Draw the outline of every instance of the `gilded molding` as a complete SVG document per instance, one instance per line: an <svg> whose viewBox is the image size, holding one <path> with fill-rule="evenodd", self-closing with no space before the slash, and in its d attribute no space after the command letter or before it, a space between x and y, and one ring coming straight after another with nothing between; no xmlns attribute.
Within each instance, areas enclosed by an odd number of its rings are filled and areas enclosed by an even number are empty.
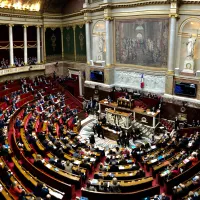
<svg viewBox="0 0 200 200"><path fill-rule="evenodd" d="M175 18L179 18L179 15L178 14L170 13L169 16L170 18L174 17Z"/></svg>
<svg viewBox="0 0 200 200"><path fill-rule="evenodd" d="M115 19L112 17L104 17L104 20L107 21L113 21Z"/></svg>
<svg viewBox="0 0 200 200"><path fill-rule="evenodd" d="M169 70L169 72L168 70L166 74L169 75L174 75L174 71L173 70Z"/></svg>
<svg viewBox="0 0 200 200"><path fill-rule="evenodd" d="M90 20L85 20L85 23L92 23L94 21Z"/></svg>

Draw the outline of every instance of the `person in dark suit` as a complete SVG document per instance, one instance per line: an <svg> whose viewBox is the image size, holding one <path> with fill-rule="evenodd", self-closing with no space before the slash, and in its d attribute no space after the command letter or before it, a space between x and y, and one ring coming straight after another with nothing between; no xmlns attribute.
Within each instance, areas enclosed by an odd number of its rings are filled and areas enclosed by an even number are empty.
<svg viewBox="0 0 200 200"><path fill-rule="evenodd" d="M80 167L85 168L88 170L90 170L90 164L87 162L88 161L84 159L82 163L81 162Z"/></svg>
<svg viewBox="0 0 200 200"><path fill-rule="evenodd" d="M101 192L110 192L110 190L108 186L108 183L106 182L101 182L101 183L98 188L98 191Z"/></svg>
<svg viewBox="0 0 200 200"><path fill-rule="evenodd" d="M118 172L119 170L118 166L116 165L111 165L109 171L112 172Z"/></svg>
<svg viewBox="0 0 200 200"><path fill-rule="evenodd" d="M44 198L48 195L46 194L49 194L49 190L46 186L46 185L39 182L36 187L34 191L34 195L38 197Z"/></svg>
<svg viewBox="0 0 200 200"><path fill-rule="evenodd" d="M101 135L103 140L104 138L104 136L103 129L99 121L98 121L96 125L96 128L97 132L99 138Z"/></svg>
<svg viewBox="0 0 200 200"><path fill-rule="evenodd" d="M175 130L178 130L179 128L179 122L178 117L175 117Z"/></svg>
<svg viewBox="0 0 200 200"><path fill-rule="evenodd" d="M95 139L94 134L91 134L90 138L90 142L91 144L95 144Z"/></svg>

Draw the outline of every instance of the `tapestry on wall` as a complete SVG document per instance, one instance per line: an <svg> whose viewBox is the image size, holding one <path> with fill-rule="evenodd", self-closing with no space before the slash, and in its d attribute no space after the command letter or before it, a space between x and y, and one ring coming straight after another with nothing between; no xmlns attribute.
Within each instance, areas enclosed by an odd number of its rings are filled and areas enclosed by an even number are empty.
<svg viewBox="0 0 200 200"><path fill-rule="evenodd" d="M85 62L86 60L86 42L85 29L85 25L77 25L76 28L75 32L76 38L76 61L81 61Z"/></svg>
<svg viewBox="0 0 200 200"><path fill-rule="evenodd" d="M56 60L60 58L60 60L62 56L61 43L61 32L60 28L46 28L45 35L46 52L47 60Z"/></svg>
<svg viewBox="0 0 200 200"><path fill-rule="evenodd" d="M74 44L74 34L73 27L71 26L67 26L69 27L64 27L63 32L63 36L64 52L64 57L66 60L70 60L74 61L75 59Z"/></svg>
<svg viewBox="0 0 200 200"><path fill-rule="evenodd" d="M167 67L168 43L169 20L165 18L157 19L152 18L150 19L143 19L121 20L117 20L116 23L115 39L116 53L116 62L123 64L131 64L143 66L160 67Z"/></svg>

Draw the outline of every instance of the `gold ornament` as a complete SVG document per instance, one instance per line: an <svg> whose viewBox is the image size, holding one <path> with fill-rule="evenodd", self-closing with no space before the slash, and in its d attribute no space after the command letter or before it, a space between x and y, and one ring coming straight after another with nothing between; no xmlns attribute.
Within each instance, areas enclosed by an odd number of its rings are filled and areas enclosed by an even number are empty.
<svg viewBox="0 0 200 200"><path fill-rule="evenodd" d="M51 38L53 50L55 53L56 43L56 36L53 34Z"/></svg>

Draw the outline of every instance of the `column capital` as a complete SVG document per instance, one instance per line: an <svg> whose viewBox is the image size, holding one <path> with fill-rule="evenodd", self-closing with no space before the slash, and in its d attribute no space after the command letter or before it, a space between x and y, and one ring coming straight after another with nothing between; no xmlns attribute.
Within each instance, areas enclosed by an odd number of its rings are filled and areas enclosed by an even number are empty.
<svg viewBox="0 0 200 200"><path fill-rule="evenodd" d="M24 28L27 28L29 26L27 25L23 25Z"/></svg>
<svg viewBox="0 0 200 200"><path fill-rule="evenodd" d="M14 27L14 24L8 24L9 27Z"/></svg>
<svg viewBox="0 0 200 200"><path fill-rule="evenodd" d="M72 26L73 30L75 30L76 26L76 24Z"/></svg>
<svg viewBox="0 0 200 200"><path fill-rule="evenodd" d="M115 19L112 17L106 16L108 17L104 17L104 20L107 21L113 21Z"/></svg>
<svg viewBox="0 0 200 200"><path fill-rule="evenodd" d="M36 25L36 28L41 28L41 25Z"/></svg>
<svg viewBox="0 0 200 200"><path fill-rule="evenodd" d="M169 16L169 18L179 18L179 15L176 13L170 13Z"/></svg>
<svg viewBox="0 0 200 200"><path fill-rule="evenodd" d="M85 23L89 23L89 24L93 22L91 19L87 19L86 21L85 19Z"/></svg>

